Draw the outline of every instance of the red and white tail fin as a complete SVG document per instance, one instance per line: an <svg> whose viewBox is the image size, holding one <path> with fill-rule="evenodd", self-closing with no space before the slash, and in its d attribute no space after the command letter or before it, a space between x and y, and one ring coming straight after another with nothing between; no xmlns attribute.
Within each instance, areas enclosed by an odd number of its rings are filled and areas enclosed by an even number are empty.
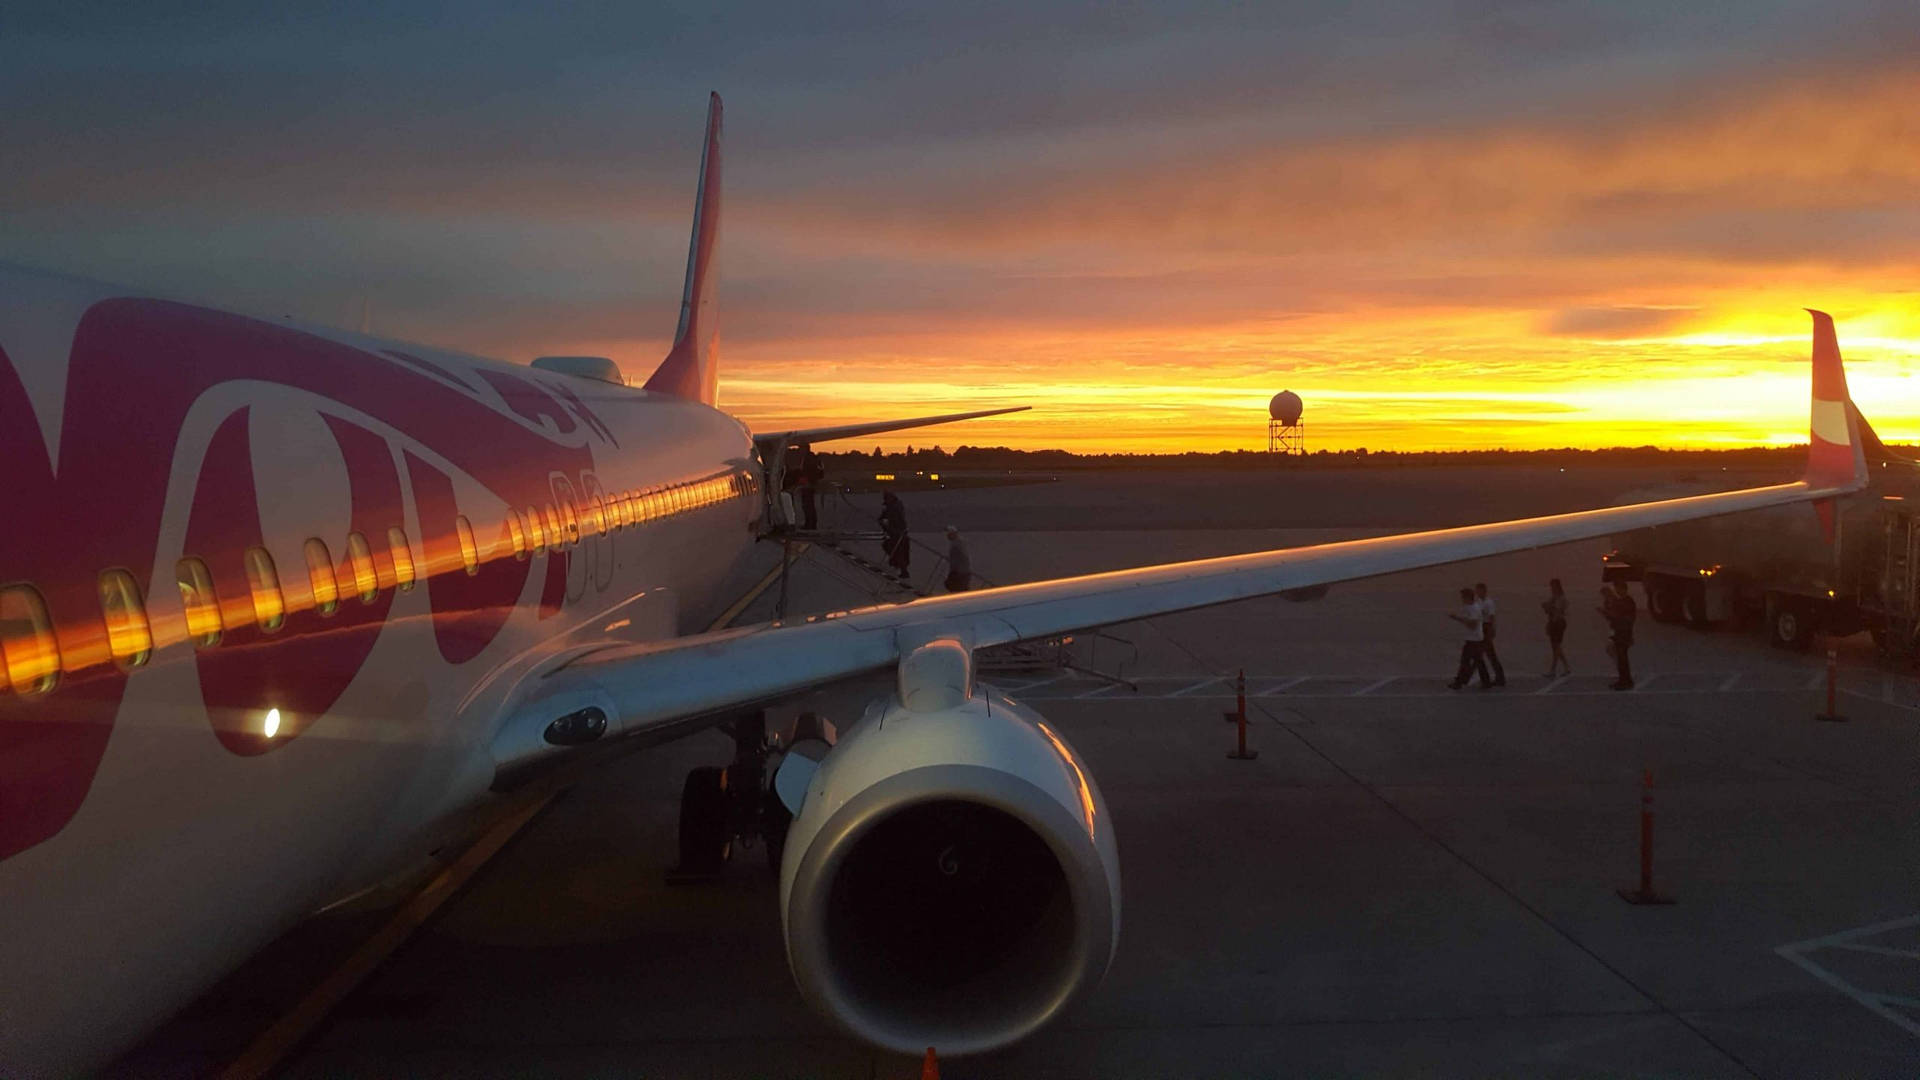
<svg viewBox="0 0 1920 1080"><path fill-rule="evenodd" d="M1852 407L1832 319L1827 313L1809 309L1813 324L1810 428L1806 480L1811 486L1856 488L1865 484L1868 475L1857 411Z"/></svg>
<svg viewBox="0 0 1920 1080"><path fill-rule="evenodd" d="M645 384L645 389L711 404L716 402L718 359L718 318L716 252L721 209L721 138L723 106L718 93L712 93L710 100L683 299L676 336L668 355Z"/></svg>

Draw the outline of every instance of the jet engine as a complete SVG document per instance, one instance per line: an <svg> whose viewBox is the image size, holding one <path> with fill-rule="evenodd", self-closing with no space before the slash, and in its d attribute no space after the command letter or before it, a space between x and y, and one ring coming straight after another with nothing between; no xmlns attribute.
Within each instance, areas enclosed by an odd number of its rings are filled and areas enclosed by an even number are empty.
<svg viewBox="0 0 1920 1080"><path fill-rule="evenodd" d="M781 904L790 966L803 994L816 1008L872 1044L911 1055L933 1045L944 1055L983 1052L1013 1043L1040 1028L1101 979L1114 955L1120 921L1119 871L1111 819L1086 766L1042 717L997 692L972 685L970 653L958 641L939 640L912 651L900 664L897 696L875 702L830 750L822 743L795 743L776 775L775 790L796 816L786 839L781 875Z"/></svg>

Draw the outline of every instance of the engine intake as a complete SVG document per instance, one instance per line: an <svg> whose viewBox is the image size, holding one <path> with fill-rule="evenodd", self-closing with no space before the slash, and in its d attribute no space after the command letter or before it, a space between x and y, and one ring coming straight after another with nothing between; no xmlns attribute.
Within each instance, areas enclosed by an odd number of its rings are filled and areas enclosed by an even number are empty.
<svg viewBox="0 0 1920 1080"><path fill-rule="evenodd" d="M895 699L875 704L818 765L788 836L782 875L782 903L790 964L801 990L814 1006L869 1042L905 1054L936 1046L944 1056L987 1051L1015 1042L1046 1024L1105 975L1119 930L1119 875L1111 824L1098 791L1077 756L1040 718L1024 707L985 688L950 705L916 712Z"/></svg>

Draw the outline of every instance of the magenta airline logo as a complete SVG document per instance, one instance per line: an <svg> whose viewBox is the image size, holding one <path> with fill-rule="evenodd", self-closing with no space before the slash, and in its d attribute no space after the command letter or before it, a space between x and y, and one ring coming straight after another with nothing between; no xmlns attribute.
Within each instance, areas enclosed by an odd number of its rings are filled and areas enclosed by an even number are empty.
<svg viewBox="0 0 1920 1080"><path fill-rule="evenodd" d="M550 471L577 475L592 468L589 438L612 439L607 426L571 392L514 374L483 371L484 387L445 367L407 355L380 356L274 324L172 303L124 298L98 303L79 322L72 345L59 447L52 458L13 362L0 350L0 458L11 526L0 530L0 583L29 582L44 596L64 652L82 653L103 632L97 574L116 567L130 572L148 598L176 586L165 576L181 554L197 556L211 568L223 605L243 583L245 549L264 544L245 406L222 418L201 463L182 551L160 551L158 541L173 453L189 409L210 388L239 379L302 389L367 415L429 448L514 508L547 502ZM240 625L194 656L208 714L220 743L236 754L259 754L286 743L331 707L365 662L390 612L394 593L383 589L372 603L346 602L331 616L296 609L275 633ZM53 693L31 697L0 693L0 859L54 836L76 812L93 781L132 674L105 662L65 674ZM399 470L404 468L414 493L424 565L459 565L454 477L374 430L322 411L348 472L352 515L327 542L342 545L349 530L384 540L389 528L406 527ZM542 562L488 559L475 574L444 574L425 579L438 653L451 664L469 661L492 641L525 591L529 572L543 566L542 612L556 611L565 589L565 553ZM284 722L270 740L248 718L269 705L281 709ZM284 577L302 568L299 551L273 551ZM489 547L504 522L473 523ZM487 390L503 399L518 420L488 402Z"/></svg>

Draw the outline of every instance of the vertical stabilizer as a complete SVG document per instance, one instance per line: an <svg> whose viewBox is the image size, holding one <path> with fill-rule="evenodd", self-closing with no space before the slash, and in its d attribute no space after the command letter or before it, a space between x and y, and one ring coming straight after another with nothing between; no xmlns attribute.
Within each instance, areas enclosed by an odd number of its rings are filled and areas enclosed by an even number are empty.
<svg viewBox="0 0 1920 1080"><path fill-rule="evenodd" d="M711 404L715 404L718 366L718 322L716 253L720 216L722 102L717 92L710 99L682 305L675 339L667 356L645 384L645 389Z"/></svg>

